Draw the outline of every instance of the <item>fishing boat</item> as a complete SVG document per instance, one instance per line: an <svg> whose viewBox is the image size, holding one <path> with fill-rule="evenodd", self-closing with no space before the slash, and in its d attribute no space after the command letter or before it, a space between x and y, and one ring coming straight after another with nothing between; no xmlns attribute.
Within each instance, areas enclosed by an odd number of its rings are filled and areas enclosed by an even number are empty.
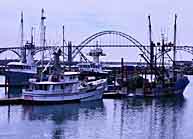
<svg viewBox="0 0 193 139"><path fill-rule="evenodd" d="M78 64L78 65L80 73L81 72L93 73L91 72L96 73L101 73L101 74L105 73L103 69L102 70L102 65L98 63L91 62L87 62L83 63L84 62Z"/></svg>
<svg viewBox="0 0 193 139"><path fill-rule="evenodd" d="M103 95L104 90L106 86L106 79L101 79L94 81L82 81L78 80L79 72L64 72L63 74L51 75L49 75L48 80L41 81L35 80L37 79L32 79L28 82L30 82L29 88L27 89L23 92L23 96L24 100L26 100L34 102L48 102L46 103L52 102L56 103L57 102L81 101L85 101L101 99Z"/></svg>
<svg viewBox="0 0 193 139"><path fill-rule="evenodd" d="M34 61L32 54L32 50L34 46L33 44L27 42L25 46L26 51L27 49L27 54L26 59L22 59L21 61L17 62L11 62L7 64L7 68L5 73L8 78L8 81L10 85L15 85L13 86L22 85L26 85L28 82L29 78L31 78L37 74L37 66Z"/></svg>
<svg viewBox="0 0 193 139"><path fill-rule="evenodd" d="M83 55L81 55L81 58L85 58L83 59L87 62L82 62L78 64L78 68L79 70L82 74L103 75L108 74L108 72L107 72L103 69L103 65L100 63L99 58L100 56L104 56L107 54L104 54L102 49L100 48L93 48L95 49L91 49L89 53L87 55L92 57L92 59L94 60L90 61Z"/></svg>
<svg viewBox="0 0 193 139"><path fill-rule="evenodd" d="M130 75L124 81L124 75L122 72L122 78L121 82L123 87L126 91L126 95L129 97L151 97L172 96L182 96L185 89L189 83L189 80L187 76L185 76L182 70L178 70L176 66L176 21L177 17L175 14L174 33L174 39L173 43L171 42L166 42L166 39L163 33L162 36L162 41L157 43L157 45L152 41L151 36L151 23L150 16L148 17L149 21L149 27L150 45L149 49L147 49L143 47L141 49L143 48L141 56L144 60L145 61L147 66L146 67L141 69L142 70L134 70L134 74ZM167 53L173 50L173 58Z"/></svg>
<svg viewBox="0 0 193 139"><path fill-rule="evenodd" d="M33 76L37 74L37 67L35 63L33 58L33 54L35 47L33 40L33 29L32 27L31 34L31 42L29 42L27 41L25 45L23 44L24 40L24 34L23 29L24 31L23 24L23 11L21 14L21 45L20 43L21 51L21 60L18 62L11 62L7 64L7 68L6 69L5 74L8 80L8 84L12 86L22 86L27 84L28 83L28 79L33 77Z"/></svg>
<svg viewBox="0 0 193 139"><path fill-rule="evenodd" d="M189 83L189 79L185 76L184 75L179 73L177 76L177 77L176 81L172 81L172 78L168 79L162 80L157 79L151 82L150 81L149 79L146 79L141 76L136 76L132 78L127 82L130 84L127 91L127 96L130 97L153 97L170 96L182 96L185 89Z"/></svg>
<svg viewBox="0 0 193 139"><path fill-rule="evenodd" d="M29 87L28 89L24 89L23 94L24 101L25 100L29 101L36 103L40 102L47 103L51 102L55 103L59 102L80 101L82 101L97 100L102 98L104 90L105 90L107 82L106 79L95 79L84 78L83 80L79 80L80 72L68 71L63 72L59 63L59 56L61 55L61 51L60 49L56 52L54 52L54 62L51 74L45 75L40 77L42 78L38 79L30 79L29 82Z"/></svg>

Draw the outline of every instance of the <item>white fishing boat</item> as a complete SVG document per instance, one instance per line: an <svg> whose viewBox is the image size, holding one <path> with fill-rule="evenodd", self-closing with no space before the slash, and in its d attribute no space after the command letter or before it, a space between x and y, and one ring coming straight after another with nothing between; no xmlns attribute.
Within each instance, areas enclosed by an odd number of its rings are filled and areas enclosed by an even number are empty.
<svg viewBox="0 0 193 139"><path fill-rule="evenodd" d="M107 74L107 72L103 70L103 65L100 63L99 58L101 56L105 56L105 54L104 54L102 49L100 48L94 48L96 49L91 49L89 53L87 54L93 58L93 60L88 62L89 61L85 62L82 62L78 64L79 71L82 73L95 74Z"/></svg>
<svg viewBox="0 0 193 139"><path fill-rule="evenodd" d="M103 93L106 86L106 79L101 79L93 81L81 81L78 79L79 75L79 72L64 72L63 74L49 75L48 80L44 81L38 81L35 79L31 79L29 89L24 90L23 92L23 96L24 100L30 101L33 102L48 102L46 103L52 102L56 103L57 102L79 101L86 101L93 100L102 99Z"/></svg>
<svg viewBox="0 0 193 139"><path fill-rule="evenodd" d="M80 72L95 73L103 74L107 74L107 72L106 72L102 69L102 65L98 63L95 63L92 62L88 63L80 63L78 64L79 70Z"/></svg>

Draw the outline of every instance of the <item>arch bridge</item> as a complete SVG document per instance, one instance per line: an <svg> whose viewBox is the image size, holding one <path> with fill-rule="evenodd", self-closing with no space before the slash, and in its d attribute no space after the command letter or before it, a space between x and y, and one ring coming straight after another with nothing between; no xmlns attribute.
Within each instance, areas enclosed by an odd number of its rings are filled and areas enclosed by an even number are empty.
<svg viewBox="0 0 193 139"><path fill-rule="evenodd" d="M90 36L84 40L78 45L72 45L71 59L73 60L84 48L89 48L98 47L105 48L103 47L122 48L129 48L133 47L138 48L145 58L149 60L149 54L150 54L149 50L148 45L142 45L140 42L130 35L127 34L119 31L108 30L106 31L102 31L94 34ZM33 49L33 53L34 55L38 53L47 50L55 51L57 48L63 48L61 47L69 48L69 46L47 46L43 47L41 46L37 46ZM25 49L26 48L20 47L8 47L4 48L0 48L0 54L7 51L11 51L16 54L20 59L21 57L21 51ZM184 51L189 53L193 55L193 46L176 46L178 51ZM103 36L103 40L105 38L108 38L108 36L111 36L109 40L108 39L108 44L107 42L103 43L97 41L100 40ZM68 55L67 51L63 52L64 56L67 57ZM119 39L123 39L125 40L124 43L121 43ZM168 52L172 50L172 47L171 49L169 49L165 52ZM162 54L158 54L158 57L162 56L160 55ZM113 39L113 43L112 41Z"/></svg>

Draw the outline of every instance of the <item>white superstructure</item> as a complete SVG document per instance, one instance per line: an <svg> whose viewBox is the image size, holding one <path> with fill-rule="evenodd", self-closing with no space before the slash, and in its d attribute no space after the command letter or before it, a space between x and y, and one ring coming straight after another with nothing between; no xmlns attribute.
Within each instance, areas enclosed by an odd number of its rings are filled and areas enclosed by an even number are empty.
<svg viewBox="0 0 193 139"><path fill-rule="evenodd" d="M11 62L7 64L8 68L7 72L8 71L16 73L25 73L36 74L37 72L37 67L34 65L30 65L26 63L18 62Z"/></svg>
<svg viewBox="0 0 193 139"><path fill-rule="evenodd" d="M75 100L82 101L100 99L102 98L103 92L106 86L106 79L100 79L95 81L89 82L83 81L79 81L78 77L80 73L76 72L65 72L64 74L60 75L51 75L49 76L47 81L38 81L34 79L30 79L30 85L29 89L25 90L24 89L23 96L25 100L27 100L39 102L49 102L68 101L77 101Z"/></svg>

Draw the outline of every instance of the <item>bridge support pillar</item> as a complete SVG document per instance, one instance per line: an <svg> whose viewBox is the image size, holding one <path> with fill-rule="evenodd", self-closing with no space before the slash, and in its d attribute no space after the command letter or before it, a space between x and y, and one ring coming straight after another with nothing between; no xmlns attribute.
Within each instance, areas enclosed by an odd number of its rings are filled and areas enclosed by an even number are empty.
<svg viewBox="0 0 193 139"><path fill-rule="evenodd" d="M26 63L26 47L24 45L24 47L21 51L21 59L22 63Z"/></svg>

